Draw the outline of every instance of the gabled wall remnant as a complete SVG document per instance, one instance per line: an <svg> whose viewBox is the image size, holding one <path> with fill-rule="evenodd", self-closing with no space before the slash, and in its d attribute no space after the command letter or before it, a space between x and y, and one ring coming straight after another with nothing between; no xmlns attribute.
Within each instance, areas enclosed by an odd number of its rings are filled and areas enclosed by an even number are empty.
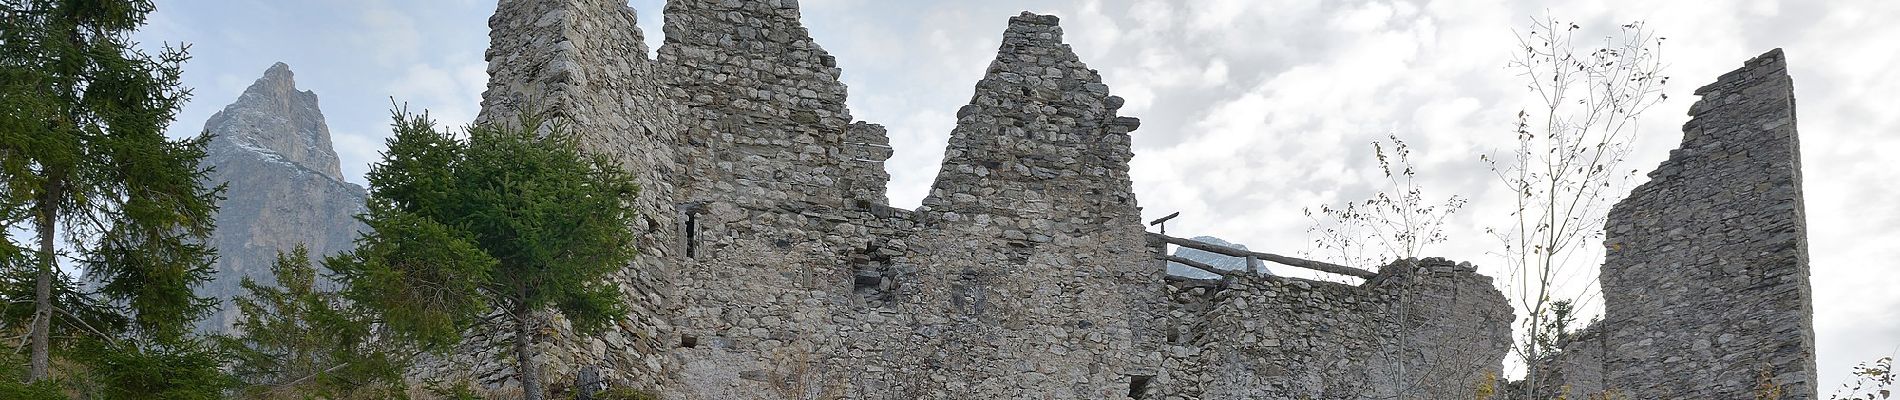
<svg viewBox="0 0 1900 400"><path fill-rule="evenodd" d="M1127 395L1138 380L1158 374L1161 324L1155 319L1167 309L1160 265L1149 256L1127 169L1131 154L1129 135L1139 124L1135 119L1115 115L1122 103L1063 41L1057 17L1025 13L1010 19L997 55L966 106L959 110L940 172L916 217L922 225L911 241L916 248L909 258L919 266L914 286L921 288L905 309L922 320L914 339L927 344L928 353L906 358L904 375L940 377L922 383L923 394L983 398L1111 398Z"/></svg>

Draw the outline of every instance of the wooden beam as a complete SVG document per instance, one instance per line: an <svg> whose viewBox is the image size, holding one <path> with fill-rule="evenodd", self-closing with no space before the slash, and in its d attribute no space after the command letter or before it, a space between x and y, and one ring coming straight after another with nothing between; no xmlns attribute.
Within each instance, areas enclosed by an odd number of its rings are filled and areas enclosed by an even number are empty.
<svg viewBox="0 0 1900 400"><path fill-rule="evenodd" d="M1164 254L1157 257L1159 259L1178 263L1225 277L1233 277L1243 275L1234 271L1220 269L1201 262L1185 258Z"/></svg>
<svg viewBox="0 0 1900 400"><path fill-rule="evenodd" d="M1202 285L1218 285L1222 283L1224 279L1214 278L1207 279L1199 278L1192 278L1168 274L1164 276L1164 280L1178 282L1189 282Z"/></svg>
<svg viewBox="0 0 1900 400"><path fill-rule="evenodd" d="M1323 272L1352 276L1369 279L1377 275L1375 272L1323 262L1238 249L1205 243L1188 239L1172 237L1153 233L1148 233L1167 243L1228 256L1245 258L1250 257L1290 266L1305 268Z"/></svg>

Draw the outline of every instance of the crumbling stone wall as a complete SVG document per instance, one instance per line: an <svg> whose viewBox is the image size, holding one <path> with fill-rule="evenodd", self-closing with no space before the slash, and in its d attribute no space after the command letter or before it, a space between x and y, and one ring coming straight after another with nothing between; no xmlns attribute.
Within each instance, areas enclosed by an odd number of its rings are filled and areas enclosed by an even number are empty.
<svg viewBox="0 0 1900 400"><path fill-rule="evenodd" d="M1174 283L1169 287L1178 306L1171 316L1176 322L1165 354L1167 374L1157 386L1157 399L1244 398L1383 399L1401 395L1436 399L1471 398L1488 373L1497 374L1510 343L1511 308L1489 278L1475 273L1473 265L1430 258L1395 262L1359 286L1275 276L1254 276L1213 285L1199 282Z"/></svg>
<svg viewBox="0 0 1900 400"><path fill-rule="evenodd" d="M678 344L671 353L669 379L679 384L663 390L680 398L827 398L862 392L869 364L876 365L882 339L869 339L887 319L867 311L870 303L893 301L909 232L909 213L885 206L883 161L891 155L882 127L852 120L835 60L809 38L795 1L674 0L665 9L667 37L657 56L668 95L688 108L681 118L683 131L673 150L680 154L677 198L685 252L669 266L677 271L678 302L669 311L678 330Z"/></svg>
<svg viewBox="0 0 1900 400"><path fill-rule="evenodd" d="M693 249L680 264L681 305L675 319L684 345L673 353L680 385L667 389L682 398L879 397L1100 398L1125 395L1133 379L1156 375L1154 326L1145 316L1163 312L1160 273L1140 250L1143 238L1126 171L1133 120L1112 115L1120 103L1062 42L1054 17L1027 15L1013 19L996 64L963 114L934 196L919 212L891 209L885 204L883 161L891 154L881 126L849 123L835 66L796 24L796 3L669 3L669 39L659 59L680 74L677 90L701 125L690 127L680 147L697 172L684 198Z"/></svg>
<svg viewBox="0 0 1900 400"><path fill-rule="evenodd" d="M690 108L683 119L682 166L694 179L682 180L683 195L690 201L727 201L743 204L785 202L806 203L835 208L847 197L841 184L846 168L854 163L881 169L882 158L866 161L853 161L845 155L860 146L846 146L847 127L852 118L845 106L846 94L835 59L815 43L801 23L797 1L668 0L665 15L666 41L657 54L670 95ZM882 129L864 129L855 133L871 135ZM887 145L887 140L863 139Z"/></svg>
<svg viewBox="0 0 1900 400"><path fill-rule="evenodd" d="M1786 388L1786 399L1808 399L1817 396L1811 297L1793 87L1779 48L1748 61L1744 66L1695 91L1702 98L1690 108L1691 120L1685 124L1682 145L1610 213L1606 236L1607 257L1600 276L1607 310L1603 325L1608 337L1605 381L1613 388L1636 398L1747 398L1764 371Z"/></svg>
<svg viewBox="0 0 1900 400"><path fill-rule="evenodd" d="M521 112L538 112L589 134L589 150L617 155L641 180L642 256L616 279L627 291L634 313L600 338L573 337L557 321L545 346L557 390L578 369L596 366L611 385L646 388L672 399L797 398L1122 398L1159 393L1177 364L1204 368L1204 360L1163 357L1171 327L1206 311L1171 303L1161 264L1146 240L1129 178L1130 134L1140 122L1115 114L1123 102L1064 44L1057 18L1026 13L1011 19L997 56L958 117L941 172L924 205L915 211L890 208L885 193L890 144L882 126L851 120L837 65L800 25L797 1L671 0L665 11L667 37L655 60L646 59L631 9L608 0L508 0L491 20L490 83L481 120L500 121ZM1376 287L1413 288L1367 295L1353 289L1325 298L1362 303L1400 294L1424 301L1426 288L1447 289L1463 300L1471 282L1421 272L1396 274ZM1484 321L1421 308L1367 305L1354 326L1425 326L1407 323ZM1205 310L1227 310L1192 325L1191 331L1258 331L1266 323L1254 311L1210 298ZM513 384L484 341L505 339L505 333L473 340L453 361L487 366L469 374L491 387ZM1231 352L1226 362L1243 363L1241 355L1291 358L1270 348ZM1393 357L1442 357L1426 349L1394 347Z"/></svg>

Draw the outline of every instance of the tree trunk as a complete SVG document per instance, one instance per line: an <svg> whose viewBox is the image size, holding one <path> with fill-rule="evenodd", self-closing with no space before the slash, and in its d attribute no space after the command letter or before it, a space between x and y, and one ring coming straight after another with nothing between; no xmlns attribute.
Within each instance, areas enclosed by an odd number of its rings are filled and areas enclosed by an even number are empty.
<svg viewBox="0 0 1900 400"><path fill-rule="evenodd" d="M57 265L57 259L54 246L59 200L61 195L58 181L50 182L36 208L39 245L39 266L36 279L34 315L30 329L31 350L28 382L36 382L50 377L50 325L52 317L52 283Z"/></svg>
<svg viewBox="0 0 1900 400"><path fill-rule="evenodd" d="M516 331L514 337L514 349L517 360L516 367L518 378L521 383L523 400L543 400L544 396L539 365L535 360L533 356L532 346L534 341L532 321L534 320L531 311L524 305L515 307L514 314Z"/></svg>

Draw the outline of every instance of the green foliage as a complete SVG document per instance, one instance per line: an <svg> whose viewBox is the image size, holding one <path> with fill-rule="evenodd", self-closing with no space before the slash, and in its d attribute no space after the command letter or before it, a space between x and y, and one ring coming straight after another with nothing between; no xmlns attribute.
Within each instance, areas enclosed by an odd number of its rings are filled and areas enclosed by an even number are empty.
<svg viewBox="0 0 1900 400"><path fill-rule="evenodd" d="M632 201L636 188L629 177L603 156L583 156L574 137L556 128L545 137L536 134L540 121L525 120L516 126L475 126L468 130L469 140L459 163L452 164L459 195L456 208L425 213L465 229L482 249L498 261L494 276L487 290L506 303L536 310L552 305L583 331L597 330L624 314L617 289L600 278L625 266L633 258Z"/></svg>
<svg viewBox="0 0 1900 400"><path fill-rule="evenodd" d="M603 278L626 265L634 257L631 200L637 189L629 177L604 156L583 154L575 137L556 126L525 118L514 125L479 125L468 128L465 139L436 128L428 116L393 111L394 132L383 158L367 175L370 186L369 212L359 218L373 230L357 241L358 250L330 265L350 287L348 298L378 311L393 332L437 349L458 341L462 332L498 308L515 323L518 332L533 332L539 322L535 312L557 310L583 332L597 331L625 314L618 290ZM520 369L538 374L533 365L520 365ZM516 339L532 343L532 333Z"/></svg>
<svg viewBox="0 0 1900 400"><path fill-rule="evenodd" d="M1536 330L1536 336L1532 338L1531 346L1537 346L1537 354L1546 358L1556 355L1569 340L1572 333L1570 329L1577 319L1576 312L1572 300L1553 300L1543 311L1543 315L1535 320L1542 324L1541 329Z"/></svg>
<svg viewBox="0 0 1900 400"><path fill-rule="evenodd" d="M29 383L25 383L27 360L18 354L8 353L0 353L0 399L25 400L67 400L58 380L45 380Z"/></svg>
<svg viewBox="0 0 1900 400"><path fill-rule="evenodd" d="M214 254L197 240L210 232L217 190L208 190L198 182L208 171L198 168L207 138L171 141L163 132L190 91L180 87L180 64L188 58L182 48L168 48L154 56L135 49L128 36L154 7L147 1L107 1L78 3L43 0L13 0L0 7L9 28L0 40L0 75L9 79L0 101L7 137L0 139L0 164L8 174L5 195L10 215L51 213L52 221L65 227L78 259L104 284L100 292L131 307L135 325L158 334L179 334L207 303L191 296L189 284L204 280ZM52 261L50 255L40 254L41 263Z"/></svg>
<svg viewBox="0 0 1900 400"><path fill-rule="evenodd" d="M593 396L593 400L659 400L660 396L648 391L630 388L612 388L598 393Z"/></svg>
<svg viewBox="0 0 1900 400"><path fill-rule="evenodd" d="M132 399L195 400L221 399L226 391L238 383L220 369L226 356L216 345L202 340L180 338L145 342L85 340L77 344L67 357L85 368L85 372L77 375L84 381L76 386L83 398L103 400Z"/></svg>
<svg viewBox="0 0 1900 400"><path fill-rule="evenodd" d="M201 182L209 171L198 167L209 137L174 141L163 134L189 90L180 86L180 65L188 58L183 47L167 47L153 55L137 49L129 37L155 7L149 0L60 1L56 0L0 0L0 85L0 192L0 229L36 231L31 246L10 235L0 249L8 286L33 286L32 290L5 288L5 304L35 303L33 313L4 312L6 326L26 326L31 349L29 380L50 378L51 352L79 341L142 341L93 349L135 351L127 357L183 353L150 353L165 342L182 344L191 324L213 304L192 294L191 287L209 279L215 250L203 244L211 231L220 188L205 188ZM63 260L85 268L97 292L84 294L60 265ZM106 363L109 369L135 363Z"/></svg>
<svg viewBox="0 0 1900 400"><path fill-rule="evenodd" d="M329 399L380 399L405 397L402 373L410 360L395 344L377 340L372 330L372 316L343 299L340 292L319 288L317 269L311 264L306 248L299 246L288 253L280 253L271 268L276 285L260 284L248 278L241 283L248 293L234 300L243 318L236 326L241 335L224 339L220 344L233 355L231 372L246 385L238 392L245 397L262 399L315 397Z"/></svg>
<svg viewBox="0 0 1900 400"><path fill-rule="evenodd" d="M126 330L131 320L93 294L85 291L78 281L67 279L51 281L51 305L57 311L58 323L50 325L52 337L70 338L109 335ZM17 299L28 304L0 308L0 317L9 323L30 320L34 311L30 301L35 298L34 285L37 271L28 264L28 268L0 269L0 298Z"/></svg>
<svg viewBox="0 0 1900 400"><path fill-rule="evenodd" d="M97 217L110 227L100 233L95 244L81 261L90 279L102 283L98 290L106 299L126 303L132 311L132 325L144 333L158 337L172 337L186 333L193 322L216 305L211 299L196 297L192 287L210 281L217 252L205 242L213 229L214 217L222 188L207 189L200 183L210 170L198 167L210 136L202 136L183 142L171 142L155 132L142 143L115 144L132 147L166 149L147 156L130 157L122 168L112 170L120 175L108 179L128 183L117 192L106 195L125 199Z"/></svg>
<svg viewBox="0 0 1900 400"><path fill-rule="evenodd" d="M67 398L59 389L57 382L50 380L44 380L32 383L25 383L17 379L0 380L0 398L19 400L66 400Z"/></svg>
<svg viewBox="0 0 1900 400"><path fill-rule="evenodd" d="M489 309L481 290L497 262L478 248L461 232L430 219L396 209L386 200L371 198L368 204L368 212L361 219L372 233L358 239L355 252L332 259L330 265L342 281L347 282L346 297L380 314L391 333L431 349L444 348L457 342L464 331Z"/></svg>

